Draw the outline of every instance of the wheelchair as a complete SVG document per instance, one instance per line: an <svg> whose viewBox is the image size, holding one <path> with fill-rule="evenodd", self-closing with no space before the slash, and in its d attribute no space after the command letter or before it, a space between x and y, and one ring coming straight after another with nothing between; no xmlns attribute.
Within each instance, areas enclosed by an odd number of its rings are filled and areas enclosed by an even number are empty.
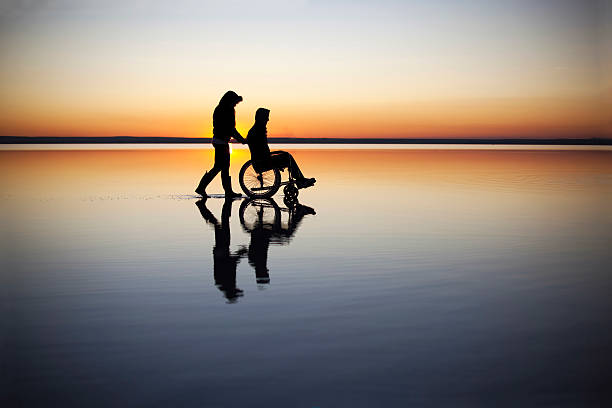
<svg viewBox="0 0 612 408"><path fill-rule="evenodd" d="M291 206L283 207L279 206L273 198L249 198L242 201L239 211L239 217L242 228L247 233L252 233L256 231L266 231L270 233L268 237L272 243L284 245L289 243L297 230L303 217L307 215L315 215L316 213L313 208L300 204L296 199Z"/></svg>
<svg viewBox="0 0 612 408"><path fill-rule="evenodd" d="M288 167L275 167L263 165L254 165L250 159L241 168L239 174L239 183L244 193L249 197L255 199L272 197L283 185L284 201L288 206L292 203L297 202L299 191L294 179L291 175L291 170L288 171L288 181L281 181L281 171L288 170Z"/></svg>

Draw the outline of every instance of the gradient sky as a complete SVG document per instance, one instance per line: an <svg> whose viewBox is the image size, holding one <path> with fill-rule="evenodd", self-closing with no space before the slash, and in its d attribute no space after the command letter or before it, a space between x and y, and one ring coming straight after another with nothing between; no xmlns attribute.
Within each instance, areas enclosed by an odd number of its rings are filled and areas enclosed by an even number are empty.
<svg viewBox="0 0 612 408"><path fill-rule="evenodd" d="M212 112L222 94L230 88L245 97L237 107L238 129L244 133L251 126L256 107L271 108L270 136L305 137L612 137L612 56L611 1L528 0L332 1L171 1L3 1L0 6L0 135L105 136L113 135L210 137Z"/></svg>

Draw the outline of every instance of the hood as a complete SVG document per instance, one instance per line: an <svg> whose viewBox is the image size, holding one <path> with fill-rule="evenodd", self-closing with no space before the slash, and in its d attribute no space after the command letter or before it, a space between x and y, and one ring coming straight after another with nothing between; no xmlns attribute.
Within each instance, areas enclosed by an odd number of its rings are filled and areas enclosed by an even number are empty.
<svg viewBox="0 0 612 408"><path fill-rule="evenodd" d="M264 122L269 120L269 116L270 110L269 110L265 108L258 108L255 114L255 122Z"/></svg>
<svg viewBox="0 0 612 408"><path fill-rule="evenodd" d="M230 90L225 93L221 99L219 103L219 105L232 105L232 106L239 102L240 102L244 99L243 98L233 91Z"/></svg>

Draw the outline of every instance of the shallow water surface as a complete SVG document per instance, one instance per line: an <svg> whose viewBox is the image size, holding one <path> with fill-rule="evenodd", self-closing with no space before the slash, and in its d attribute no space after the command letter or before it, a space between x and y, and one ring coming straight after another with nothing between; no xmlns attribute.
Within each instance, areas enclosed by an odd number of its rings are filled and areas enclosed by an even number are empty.
<svg viewBox="0 0 612 408"><path fill-rule="evenodd" d="M317 177L317 186L301 191L299 207L286 206L280 193L271 201L236 200L228 204L218 195L203 202L192 192L203 171L211 166L211 149L103 150L0 151L2 231L2 351L3 381L10 403L23 406L364 407L447 406L601 406L610 401L610 383L605 374L612 368L611 276L612 203L612 151L353 149L297 149L292 152L307 176ZM238 148L232 154L233 184L238 191L237 173L248 153ZM222 193L219 179L208 190Z"/></svg>

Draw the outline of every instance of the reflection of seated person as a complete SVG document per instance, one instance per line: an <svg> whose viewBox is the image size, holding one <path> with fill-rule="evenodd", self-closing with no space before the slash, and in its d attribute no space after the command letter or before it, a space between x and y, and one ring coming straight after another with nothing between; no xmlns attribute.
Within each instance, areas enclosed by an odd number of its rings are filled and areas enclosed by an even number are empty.
<svg viewBox="0 0 612 408"><path fill-rule="evenodd" d="M280 218L280 212L275 212L275 216L271 219L262 219L252 228L246 229L243 218L241 218L242 225L250 234L250 243L248 249L248 262L255 270L257 284L266 284L270 283L269 269L267 265L268 255L270 244L285 245L289 244L305 215L316 214L313 208L297 203L290 210L289 224L283 228ZM272 198L266 200L270 206L277 208L277 205Z"/></svg>
<svg viewBox="0 0 612 408"><path fill-rule="evenodd" d="M248 250L248 257L249 263L255 270L257 284L266 284L270 283L269 270L267 266L268 251L270 243L270 238L273 232L262 228L255 228L251 233L251 238Z"/></svg>
<svg viewBox="0 0 612 408"><path fill-rule="evenodd" d="M259 108L256 112L254 126L248 131L247 141L251 154L251 160L256 171L265 170L273 168L288 168L291 176L296 180L296 184L298 188L304 188L312 186L317 181L313 178L305 178L291 154L284 151L278 151L270 152L267 139L267 123L269 120L269 110L264 108Z"/></svg>
<svg viewBox="0 0 612 408"><path fill-rule="evenodd" d="M224 295L228 302L233 303L237 301L237 298L243 295L243 291L236 286L236 273L237 265L241 258L245 253L247 249L242 249L233 254L230 252L230 225L229 221L231 214L232 200L225 200L222 211L221 222L219 222L206 206L206 200L201 200L196 203L201 214L206 221L214 226L215 234L215 244L213 248L214 274L215 283L218 288Z"/></svg>

